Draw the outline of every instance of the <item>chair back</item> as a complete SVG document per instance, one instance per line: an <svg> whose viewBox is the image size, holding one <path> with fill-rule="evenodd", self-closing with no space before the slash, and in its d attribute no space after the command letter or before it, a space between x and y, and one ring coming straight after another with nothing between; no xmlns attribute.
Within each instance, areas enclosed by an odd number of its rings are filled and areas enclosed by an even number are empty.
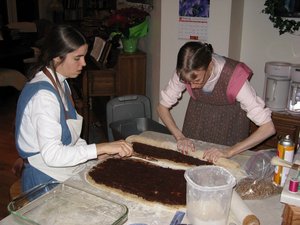
<svg viewBox="0 0 300 225"><path fill-rule="evenodd" d="M152 117L151 110L151 106L149 98L143 95L124 95L126 96L122 96L111 99L107 104L106 109L107 128L108 138L109 141L113 141L114 139L113 135L112 130L109 125L113 122L123 120L133 119L142 117L151 119Z"/></svg>

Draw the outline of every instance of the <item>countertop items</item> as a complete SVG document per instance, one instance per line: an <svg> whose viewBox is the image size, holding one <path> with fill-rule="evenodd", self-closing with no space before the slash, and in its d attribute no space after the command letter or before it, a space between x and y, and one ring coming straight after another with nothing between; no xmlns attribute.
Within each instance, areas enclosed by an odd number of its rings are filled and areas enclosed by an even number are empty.
<svg viewBox="0 0 300 225"><path fill-rule="evenodd" d="M127 219L128 210L126 206L89 193L67 185L67 184L56 182L49 182L49 183L37 186L37 187L24 194L20 197L15 199L9 204L8 208L14 219L27 224L41 225L64 224L80 225L83 224L98 224L100 220L102 225L110 225L112 224L119 225L123 224ZM85 217L81 215L87 215Z"/></svg>
<svg viewBox="0 0 300 225"><path fill-rule="evenodd" d="M297 178L299 174L299 168L293 169L293 166L290 170L288 177L284 185L280 200L281 202L299 207L300 207L300 193L299 189L298 192L292 192L289 190L289 186L290 182L293 178ZM296 159L294 163L295 164L299 164L300 166L300 160L298 160ZM296 156L297 158L297 155Z"/></svg>
<svg viewBox="0 0 300 225"><path fill-rule="evenodd" d="M86 168L82 172L64 182L64 185L84 191L101 197L105 197L105 199L111 200L119 204L124 205L128 208L128 219L124 224L128 225L137 224L157 225L158 224L170 224L177 210L172 210L162 205L154 203L152 204L137 202L115 193L104 189L96 188L86 180L86 173L99 161L91 161L85 164ZM284 204L280 203L280 194L272 197L261 200L247 200L243 201L239 198L234 197L232 203L232 204L236 204L237 200L240 203L231 208L228 224L242 225L241 219L243 219L249 215L254 214L260 221L260 225L281 225L282 218L281 218L283 210ZM236 162L242 166L239 172L234 174L238 180L243 174L243 167L247 161L253 154L253 152L248 151L232 158ZM0 221L0 225L14 225L21 224L11 215ZM208 146L212 146L214 144L197 141L195 143L197 148L204 149ZM190 223L185 215L181 223L184 224ZM170 135L164 134L159 134L162 138L166 137L170 141ZM243 209L241 214L235 215L233 211L237 211L241 212L241 205ZM88 214L82 214L82 218L86 216L86 220L88 220ZM178 210L186 213L186 208L183 208Z"/></svg>

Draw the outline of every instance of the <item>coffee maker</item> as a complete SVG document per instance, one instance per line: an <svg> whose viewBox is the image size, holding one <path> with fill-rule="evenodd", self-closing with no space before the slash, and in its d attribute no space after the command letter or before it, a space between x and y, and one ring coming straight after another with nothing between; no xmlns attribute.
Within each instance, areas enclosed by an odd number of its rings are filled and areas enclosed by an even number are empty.
<svg viewBox="0 0 300 225"><path fill-rule="evenodd" d="M282 62L267 62L265 65L265 80L264 97L267 108L268 107L273 111L285 111L286 109L290 85L290 75L291 65L290 63Z"/></svg>
<svg viewBox="0 0 300 225"><path fill-rule="evenodd" d="M300 114L300 65L292 65L291 70L291 79L289 91L287 106L287 111L291 112L289 113Z"/></svg>

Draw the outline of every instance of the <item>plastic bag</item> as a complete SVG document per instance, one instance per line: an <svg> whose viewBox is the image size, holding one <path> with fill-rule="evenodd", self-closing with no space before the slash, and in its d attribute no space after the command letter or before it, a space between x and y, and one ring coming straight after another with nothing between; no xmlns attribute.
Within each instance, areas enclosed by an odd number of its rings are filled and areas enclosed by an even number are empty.
<svg viewBox="0 0 300 225"><path fill-rule="evenodd" d="M271 159L275 156L276 156L276 150L260 150L262 151L258 151L246 162L245 169L246 173L252 178L257 179L262 179L271 177L272 179L274 171L274 167L271 163Z"/></svg>
<svg viewBox="0 0 300 225"><path fill-rule="evenodd" d="M271 163L272 157L276 156L276 150L262 150L255 153L246 163L245 168L244 168L247 174L247 177L240 180L236 186L236 192L240 195L242 199L246 200L255 199L261 199L269 197L281 193L282 187L276 186L273 182L274 167Z"/></svg>

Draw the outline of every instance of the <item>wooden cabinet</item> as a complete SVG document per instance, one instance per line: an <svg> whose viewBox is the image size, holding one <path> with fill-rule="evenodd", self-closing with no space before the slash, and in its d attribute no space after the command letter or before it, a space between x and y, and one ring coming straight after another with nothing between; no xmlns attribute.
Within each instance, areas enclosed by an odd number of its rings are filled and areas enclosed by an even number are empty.
<svg viewBox="0 0 300 225"><path fill-rule="evenodd" d="M114 96L116 92L115 91L115 77L116 71L113 69L102 69L100 70L87 70L86 73L86 85L88 85L88 97L99 96Z"/></svg>
<svg viewBox="0 0 300 225"><path fill-rule="evenodd" d="M121 53L119 56L117 65L116 70L117 70L116 77L116 95L119 96L130 94L136 94L145 95L146 83L146 53L139 51L135 53Z"/></svg>
<svg viewBox="0 0 300 225"><path fill-rule="evenodd" d="M299 207L292 205L285 204L284 210L282 216L283 219L281 224L284 225L295 225L299 224L300 214L300 207Z"/></svg>
<svg viewBox="0 0 300 225"><path fill-rule="evenodd" d="M81 87L82 93L82 107L81 111L84 118L83 133L83 138L88 140L89 127L91 122L90 119L90 111L93 106L93 97L108 96L112 97L133 94L145 95L146 81L146 53L139 51L138 52L129 54L123 53L119 54L118 62L115 68L105 68L91 58L87 56L87 65L82 75Z"/></svg>
<svg viewBox="0 0 300 225"><path fill-rule="evenodd" d="M106 68L101 65L90 57L87 60L87 66L83 74L83 89L84 95L89 97L98 96L121 96L131 94L136 94L145 95L146 91L146 53L139 51L138 52L129 54L127 53L122 53L119 55L117 65L113 68Z"/></svg>
<svg viewBox="0 0 300 225"><path fill-rule="evenodd" d="M286 112L273 112L272 115L272 119L276 129L276 134L273 136L269 138L259 145L254 148L255 149L260 149L277 148L278 140L282 137L289 134L297 147L299 141L300 125L300 115L292 115ZM251 123L250 132L251 133L257 129L257 127L255 124Z"/></svg>

